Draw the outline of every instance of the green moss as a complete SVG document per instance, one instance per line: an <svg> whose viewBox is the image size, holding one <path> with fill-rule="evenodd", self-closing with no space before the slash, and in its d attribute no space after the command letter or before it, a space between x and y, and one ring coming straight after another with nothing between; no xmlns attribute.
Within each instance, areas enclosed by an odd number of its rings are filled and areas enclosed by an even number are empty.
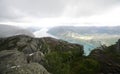
<svg viewBox="0 0 120 74"><path fill-rule="evenodd" d="M100 67L98 62L96 60L89 58L87 58L83 56L75 56L75 53L72 51L64 52L60 52L54 51L56 52L52 52L46 55L46 61L47 59L46 64L47 64L46 67L48 71L54 74L77 74L75 73L80 74L96 74L99 70Z"/></svg>
<svg viewBox="0 0 120 74"><path fill-rule="evenodd" d="M75 73L82 74L96 74L99 70L100 66L98 62L92 59L88 58L85 59L85 58L81 59L80 59L76 61L73 61L71 69L71 74L77 74Z"/></svg>

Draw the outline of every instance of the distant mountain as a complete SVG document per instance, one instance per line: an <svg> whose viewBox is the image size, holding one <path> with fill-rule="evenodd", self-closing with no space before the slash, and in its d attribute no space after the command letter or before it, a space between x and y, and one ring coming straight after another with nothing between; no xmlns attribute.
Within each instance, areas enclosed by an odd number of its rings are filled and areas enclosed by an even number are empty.
<svg viewBox="0 0 120 74"><path fill-rule="evenodd" d="M84 27L84 26L79 27L79 26L74 27L76 26L57 26L59 27L54 27L49 30L49 34L50 33L54 34L59 33L59 34L67 31L69 31L73 32L84 35L88 34L86 35L91 34L109 34L118 35L119 34L120 36L120 29L119 31L120 27L120 26L110 27L101 27L89 26L85 27L87 26Z"/></svg>
<svg viewBox="0 0 120 74"><path fill-rule="evenodd" d="M4 25L0 24L0 38L3 37L1 38L8 37L18 35L24 35L22 34L26 35L34 37L32 36L34 36L33 33L26 29L24 29L19 27L7 25Z"/></svg>
<svg viewBox="0 0 120 74"><path fill-rule="evenodd" d="M57 37L58 38L65 40L72 43L76 43L84 45L85 54L88 55L92 49L93 49L100 46L105 44L105 45L109 46L115 43L120 37L120 26L112 27L93 27L95 26L87 27L82 27L66 26L61 26L57 27L54 27L52 28L47 32Z"/></svg>
<svg viewBox="0 0 120 74"><path fill-rule="evenodd" d="M26 29L32 32L35 32L41 29L42 28L38 27L30 26L31 27L27 27Z"/></svg>

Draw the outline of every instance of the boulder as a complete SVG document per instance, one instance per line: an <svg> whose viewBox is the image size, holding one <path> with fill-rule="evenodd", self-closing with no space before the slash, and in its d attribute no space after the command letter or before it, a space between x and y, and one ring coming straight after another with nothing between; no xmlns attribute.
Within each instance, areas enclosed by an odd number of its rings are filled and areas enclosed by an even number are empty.
<svg viewBox="0 0 120 74"><path fill-rule="evenodd" d="M29 63L31 64L26 64L19 67L13 67L9 69L7 69L2 73L0 74L49 74L51 73L47 72L47 70L41 65L37 63Z"/></svg>
<svg viewBox="0 0 120 74"><path fill-rule="evenodd" d="M2 74L4 70L5 72L7 68L8 69L16 67L19 67L24 64L27 64L27 61L25 55L23 53L16 50L4 50L0 52L0 74Z"/></svg>

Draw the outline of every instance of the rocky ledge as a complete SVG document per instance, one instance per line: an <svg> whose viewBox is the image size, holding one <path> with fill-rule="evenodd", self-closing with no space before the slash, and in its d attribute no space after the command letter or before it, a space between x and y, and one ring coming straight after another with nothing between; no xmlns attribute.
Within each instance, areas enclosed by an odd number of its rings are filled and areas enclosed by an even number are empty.
<svg viewBox="0 0 120 74"><path fill-rule="evenodd" d="M76 44L72 44L65 41L59 40L52 38L48 37L40 38L35 38L23 35L17 35L19 36L15 36L6 38L0 38L0 74L49 74L51 73L47 71L45 67L46 67L47 63L46 63L47 61L45 57L48 54L52 52L68 52L72 53L71 52L79 55L82 56L83 52L83 46Z"/></svg>
<svg viewBox="0 0 120 74"><path fill-rule="evenodd" d="M95 59L96 60L100 63L101 68L99 72L102 74L119 74L120 72L120 38L117 43L108 47L103 47L105 48L99 49L99 48L92 51L90 55L90 57Z"/></svg>
<svg viewBox="0 0 120 74"><path fill-rule="evenodd" d="M15 36L6 38L0 38L0 74L119 74L120 72L120 40L115 44L108 47L104 46L95 49L91 52L89 56L84 56L83 46L81 45L69 43L65 41L56 39L49 37L39 38L35 38L24 35L17 35L19 36Z"/></svg>

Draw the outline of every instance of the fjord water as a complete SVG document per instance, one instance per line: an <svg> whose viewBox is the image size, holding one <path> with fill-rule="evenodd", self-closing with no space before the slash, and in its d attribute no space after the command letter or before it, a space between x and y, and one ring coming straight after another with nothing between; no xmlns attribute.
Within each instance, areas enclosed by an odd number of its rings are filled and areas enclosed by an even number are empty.
<svg viewBox="0 0 120 74"><path fill-rule="evenodd" d="M56 37L46 32L50 29L46 28L41 28L41 29L34 32L35 37L40 37L38 38L45 37L51 37L56 38Z"/></svg>
<svg viewBox="0 0 120 74"><path fill-rule="evenodd" d="M97 47L97 46L86 42L73 40L67 39L63 39L65 38L55 36L49 33L48 32L49 29L47 28L41 28L41 29L34 32L35 37L41 38L42 37L50 37L60 39L67 41L71 43L74 43L79 44L84 46L84 55L89 55L89 54L93 49Z"/></svg>

